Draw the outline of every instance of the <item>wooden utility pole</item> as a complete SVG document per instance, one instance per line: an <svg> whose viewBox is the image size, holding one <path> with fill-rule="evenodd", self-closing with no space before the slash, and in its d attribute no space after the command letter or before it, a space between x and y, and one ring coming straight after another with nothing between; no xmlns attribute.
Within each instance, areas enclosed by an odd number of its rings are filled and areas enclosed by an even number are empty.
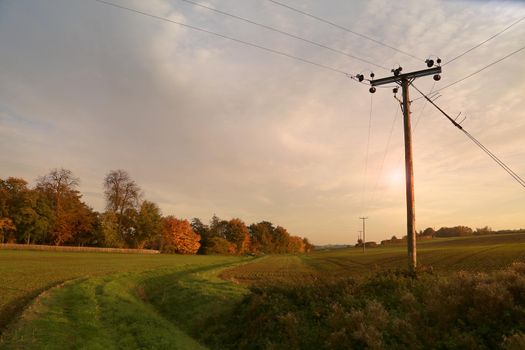
<svg viewBox="0 0 525 350"><path fill-rule="evenodd" d="M433 75L436 81L440 79L441 67L439 66L433 67L435 63L431 60L427 60L426 63L431 68L409 73L401 74L402 68L393 69L394 76L369 81L371 85L370 92L375 93L375 86L393 83L401 85L403 98L401 102L403 113L405 152L406 195L407 219L407 237L408 265L409 271L414 272L417 266L417 254L416 243L415 220L414 185L413 167L412 140L410 110L409 87L412 81L419 77ZM393 91L397 94L397 86ZM442 61L438 59L437 61L438 65ZM362 81L362 74L360 79Z"/></svg>
<svg viewBox="0 0 525 350"><path fill-rule="evenodd" d="M365 226L366 228L365 221L365 220L369 218L367 217L360 217L359 220L360 218L363 222L362 237L363 250L363 254L365 252L366 240L366 236L365 231L366 233Z"/></svg>
<svg viewBox="0 0 525 350"><path fill-rule="evenodd" d="M402 90L403 112L404 135L405 147L406 200L407 214L407 240L408 260L409 270L413 271L417 265L416 233L415 230L415 214L414 191L413 157L412 148L412 137L410 112L409 85L408 79L404 78L401 82Z"/></svg>

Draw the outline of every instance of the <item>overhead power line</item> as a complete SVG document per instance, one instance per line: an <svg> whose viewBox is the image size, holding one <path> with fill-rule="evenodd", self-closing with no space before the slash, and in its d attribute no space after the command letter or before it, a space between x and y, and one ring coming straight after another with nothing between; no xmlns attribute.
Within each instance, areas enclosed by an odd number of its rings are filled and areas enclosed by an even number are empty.
<svg viewBox="0 0 525 350"><path fill-rule="evenodd" d="M444 115L453 125L459 129L472 141L484 152L491 158L503 169L520 185L525 188L525 180L516 173L507 165L493 153L478 140L466 130L442 109L438 106L426 95L420 90L412 83L410 83L424 98Z"/></svg>
<svg viewBox="0 0 525 350"><path fill-rule="evenodd" d="M525 50L525 46L522 47L504 56L497 60L492 62L485 66L466 76L438 89L434 90L434 92L439 92L450 87L455 85L474 76L491 67L497 64L518 53L524 50ZM420 97L414 99L411 101L415 101L425 97L424 96L420 96Z"/></svg>
<svg viewBox="0 0 525 350"><path fill-rule="evenodd" d="M456 81L434 91L441 91L452 86L461 82L485 70L502 61L516 54L525 49L525 46L522 47L495 61L462 78Z"/></svg>
<svg viewBox="0 0 525 350"><path fill-rule="evenodd" d="M232 41L278 55L286 57L328 70L345 75L345 76L357 81L356 76L337 68L322 64L297 56L280 51L260 45L246 41L198 27L180 22L156 15L145 12L132 8L102 0L93 0L99 3L117 8L138 14L158 20L167 22L181 26L190 29L212 35Z"/></svg>
<svg viewBox="0 0 525 350"><path fill-rule="evenodd" d="M448 61L443 64L443 66L444 66L451 63L470 52L474 50L495 38L505 32L509 29L516 25L524 20L525 20L525 16L524 16L515 21L508 26L503 29L485 40L476 45L460 54Z"/></svg>
<svg viewBox="0 0 525 350"><path fill-rule="evenodd" d="M288 9L319 21L337 28L367 40L388 48L402 54L417 60L420 61L424 61L424 60L408 52L399 49L395 47L378 40L366 35L355 31L331 21L320 17L310 13L304 11L291 6L275 0L267 0L277 5Z"/></svg>
<svg viewBox="0 0 525 350"><path fill-rule="evenodd" d="M400 109L396 106L394 115L389 134L383 154L383 155L377 178L375 184L374 188L372 192L373 200L371 201L375 201L377 192L377 189L380 181L382 177L384 165L389 151L390 149L390 145L396 123L397 117L399 113Z"/></svg>
<svg viewBox="0 0 525 350"><path fill-rule="evenodd" d="M213 8L200 3L189 0L179 0L210 11L242 21L259 27L268 30L287 36L291 38L299 40L307 43L345 56L374 66L388 71L389 69L380 65L370 61L346 52L309 39L304 38L294 34L254 21L231 13Z"/></svg>

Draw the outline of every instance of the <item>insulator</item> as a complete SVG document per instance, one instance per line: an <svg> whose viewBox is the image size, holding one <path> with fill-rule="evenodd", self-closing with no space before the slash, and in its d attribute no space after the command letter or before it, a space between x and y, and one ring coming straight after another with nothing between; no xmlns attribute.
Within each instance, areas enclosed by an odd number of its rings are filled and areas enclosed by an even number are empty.
<svg viewBox="0 0 525 350"><path fill-rule="evenodd" d="M376 92L376 88L374 87L370 87L369 92L371 93L375 93Z"/></svg>
<svg viewBox="0 0 525 350"><path fill-rule="evenodd" d="M427 67L432 68L430 67L434 66L434 61L431 59L427 59L426 61Z"/></svg>
<svg viewBox="0 0 525 350"><path fill-rule="evenodd" d="M438 63L436 64L441 64L442 60L439 58L437 58L436 62Z"/></svg>
<svg viewBox="0 0 525 350"><path fill-rule="evenodd" d="M435 81L439 81L441 78L442 77L438 74L437 74L433 76L433 78Z"/></svg>
<svg viewBox="0 0 525 350"><path fill-rule="evenodd" d="M370 73L370 77L373 78L375 77L375 75L372 71L372 73Z"/></svg>
<svg viewBox="0 0 525 350"><path fill-rule="evenodd" d="M364 76L362 74L358 74L357 77L360 83L361 82L364 80Z"/></svg>
<svg viewBox="0 0 525 350"><path fill-rule="evenodd" d="M393 89L393 93L396 94L398 93L398 88L396 87L394 88Z"/></svg>

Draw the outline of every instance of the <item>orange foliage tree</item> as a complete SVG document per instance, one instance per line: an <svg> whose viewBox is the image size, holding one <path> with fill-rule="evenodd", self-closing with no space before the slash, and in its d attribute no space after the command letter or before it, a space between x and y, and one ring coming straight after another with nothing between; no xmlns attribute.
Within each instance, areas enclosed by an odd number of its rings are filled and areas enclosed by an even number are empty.
<svg viewBox="0 0 525 350"><path fill-rule="evenodd" d="M199 242L202 237L194 232L188 220L179 220L173 216L169 216L164 219L164 228L161 248L161 252L185 254L196 254L200 246Z"/></svg>

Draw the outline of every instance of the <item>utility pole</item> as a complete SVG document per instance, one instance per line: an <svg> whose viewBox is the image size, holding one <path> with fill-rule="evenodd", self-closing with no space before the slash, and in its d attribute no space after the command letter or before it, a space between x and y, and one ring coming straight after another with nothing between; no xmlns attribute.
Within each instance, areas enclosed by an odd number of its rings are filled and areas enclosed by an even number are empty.
<svg viewBox="0 0 525 350"><path fill-rule="evenodd" d="M358 218L361 219L363 223L362 224L363 226L362 235L363 253L365 252L366 240L366 233L365 226L366 228L365 221L365 220L369 218L367 217L362 217Z"/></svg>
<svg viewBox="0 0 525 350"><path fill-rule="evenodd" d="M434 65L434 61L430 59L425 60L429 69L427 69L401 74L402 68L392 69L393 76L373 80L375 74L371 73L370 87L369 91L373 94L376 90L375 86L377 86L394 83L400 85L402 89L402 101L400 101L403 112L405 150L406 197L407 217L407 237L408 265L409 271L414 272L417 265L416 235L415 228L415 214L414 191L413 159L412 150L412 140L410 111L409 86L416 78L430 75L434 75L434 80L440 80L441 66L440 68L441 58L436 60L437 66ZM361 81L364 80L363 74L356 77ZM395 95L399 89L396 86L393 90ZM364 219L363 221L363 230L364 228Z"/></svg>

